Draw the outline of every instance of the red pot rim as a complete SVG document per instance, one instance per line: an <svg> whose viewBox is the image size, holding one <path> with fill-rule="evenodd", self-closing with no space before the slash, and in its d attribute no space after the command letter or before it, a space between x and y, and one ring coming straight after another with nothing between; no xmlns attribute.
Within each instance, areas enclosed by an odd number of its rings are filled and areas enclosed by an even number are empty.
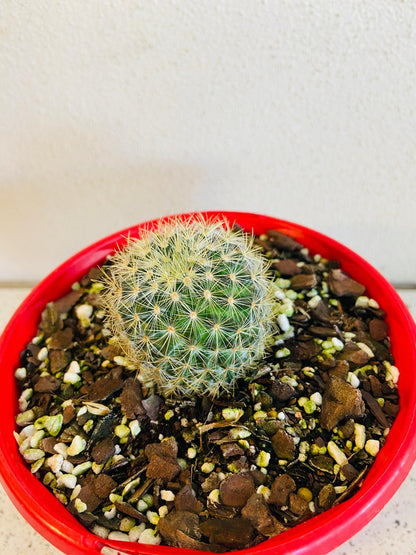
<svg viewBox="0 0 416 555"><path fill-rule="evenodd" d="M379 272L361 257L342 244L316 231L294 223L272 217L250 213L249 212L202 212L203 217L223 216L231 222L236 222L246 230L261 234L272 228L288 234L309 248L311 252L322 254L325 258L339 259L345 271L366 286L368 295L376 299L386 314L394 357L399 370L400 411L386 441L358 492L349 500L255 547L236 552L242 555L271 555L277 551L281 554L324 554L347 540L369 522L391 498L406 477L416 458L416 326L408 310L396 291ZM122 245L128 236L136 237L144 227L152 227L167 217L130 227L99 240L68 259L39 283L17 309L0 338L0 366L2 371L4 398L2 402L0 425L0 480L15 506L32 526L54 545L66 553L75 554L99 553L105 545L122 553L152 555L178 553L177 548L104 540L87 531L65 508L28 470L19 453L12 432L15 428L14 418L17 412L16 388L14 371L18 366L20 352L35 333L40 315L46 303L60 298L90 267L103 261L118 245ZM199 551L181 549L184 555L202 553ZM178 215L181 218L195 217L195 213Z"/></svg>

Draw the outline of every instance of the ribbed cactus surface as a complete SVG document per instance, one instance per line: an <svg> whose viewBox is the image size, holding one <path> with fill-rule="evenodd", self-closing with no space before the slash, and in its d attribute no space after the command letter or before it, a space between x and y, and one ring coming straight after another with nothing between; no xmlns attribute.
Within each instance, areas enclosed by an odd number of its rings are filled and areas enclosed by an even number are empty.
<svg viewBox="0 0 416 555"><path fill-rule="evenodd" d="M129 241L124 249L115 254L105 278L104 301L113 330L129 358L137 365L143 379L156 382L164 395L185 396L207 393L214 395L231 390L236 379L246 376L253 363L263 355L272 331L276 305L273 285L267 275L267 262L254 245L252 236L240 231L234 231L224 220L206 221L202 217L183 221L172 219L160 225L157 229L144 231L139 239Z"/></svg>

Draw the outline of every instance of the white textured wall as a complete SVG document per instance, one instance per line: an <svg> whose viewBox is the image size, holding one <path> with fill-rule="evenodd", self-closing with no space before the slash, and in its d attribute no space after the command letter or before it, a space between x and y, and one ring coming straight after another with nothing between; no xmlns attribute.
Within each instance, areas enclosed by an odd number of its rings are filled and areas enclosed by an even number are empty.
<svg viewBox="0 0 416 555"><path fill-rule="evenodd" d="M392 281L416 281L416 2L403 0L160 0L0 0L0 280L37 280L74 252L106 234L135 223L165 214L202 209L232 209L262 212L305 224L335 237L363 255Z"/></svg>

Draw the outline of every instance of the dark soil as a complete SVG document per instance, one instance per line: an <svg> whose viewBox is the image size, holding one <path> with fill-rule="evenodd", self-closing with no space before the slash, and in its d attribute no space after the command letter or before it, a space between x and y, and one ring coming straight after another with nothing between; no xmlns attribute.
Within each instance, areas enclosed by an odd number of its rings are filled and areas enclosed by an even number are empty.
<svg viewBox="0 0 416 555"><path fill-rule="evenodd" d="M270 351L250 380L239 380L233 395L218 398L164 399L153 386L137 381L135 369L113 343L99 304L98 268L93 268L66 296L44 308L37 336L21 354L21 367L17 373L20 391L17 439L21 453L38 479L91 531L103 537L162 544L219 553L255 545L331 508L356 493L398 413L397 373L389 348L388 328L383 313L374 300L365 297L365 288L343 272L338 262L311 255L298 242L278 232L272 231L258 239L281 289L282 314L278 318L280 330Z"/></svg>

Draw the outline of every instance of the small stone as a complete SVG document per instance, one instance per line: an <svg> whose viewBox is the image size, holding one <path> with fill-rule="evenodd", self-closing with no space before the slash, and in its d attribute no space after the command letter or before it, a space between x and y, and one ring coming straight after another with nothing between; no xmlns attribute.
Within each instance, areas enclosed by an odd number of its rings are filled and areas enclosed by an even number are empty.
<svg viewBox="0 0 416 555"><path fill-rule="evenodd" d="M372 456L375 457L378 453L380 449L380 442L374 439L370 439L366 441L365 446L365 451Z"/></svg>
<svg viewBox="0 0 416 555"><path fill-rule="evenodd" d="M175 494L174 492L170 490L169 490L164 489L160 490L160 497L163 501L167 502L171 502L175 500Z"/></svg>
<svg viewBox="0 0 416 555"><path fill-rule="evenodd" d="M289 494L295 492L297 488L295 483L292 477L287 474L283 474L275 478L271 488L271 494L268 502L280 507L288 504Z"/></svg>
<svg viewBox="0 0 416 555"><path fill-rule="evenodd" d="M112 540L121 541L129 541L129 535L120 531L111 531L108 536L108 539Z"/></svg>
<svg viewBox="0 0 416 555"><path fill-rule="evenodd" d="M146 528L140 535L138 541L140 543L150 545L158 545L161 543L161 539L159 535L155 533L155 531L150 528Z"/></svg>
<svg viewBox="0 0 416 555"><path fill-rule="evenodd" d="M243 507L246 503L248 499L255 491L254 483L250 474L246 473L240 473L238 474L233 474L226 477L220 484L220 497L222 502L226 505L234 507Z"/></svg>
<svg viewBox="0 0 416 555"><path fill-rule="evenodd" d="M328 454L334 459L337 464L341 466L345 465L348 461L346 456L343 450L340 448L338 446L334 441L329 441L327 445Z"/></svg>
<svg viewBox="0 0 416 555"><path fill-rule="evenodd" d="M215 467L214 463L210 462L206 462L201 465L201 472L203 472L205 474L209 474L213 471Z"/></svg>
<svg viewBox="0 0 416 555"><path fill-rule="evenodd" d="M64 487L70 489L74 489L76 485L77 481L77 477L71 474L63 474L57 478L57 486L60 487Z"/></svg>
<svg viewBox="0 0 416 555"><path fill-rule="evenodd" d="M86 440L77 434L73 439L69 447L68 448L67 452L69 456L73 456L77 455L83 451L85 449L86 445Z"/></svg>

